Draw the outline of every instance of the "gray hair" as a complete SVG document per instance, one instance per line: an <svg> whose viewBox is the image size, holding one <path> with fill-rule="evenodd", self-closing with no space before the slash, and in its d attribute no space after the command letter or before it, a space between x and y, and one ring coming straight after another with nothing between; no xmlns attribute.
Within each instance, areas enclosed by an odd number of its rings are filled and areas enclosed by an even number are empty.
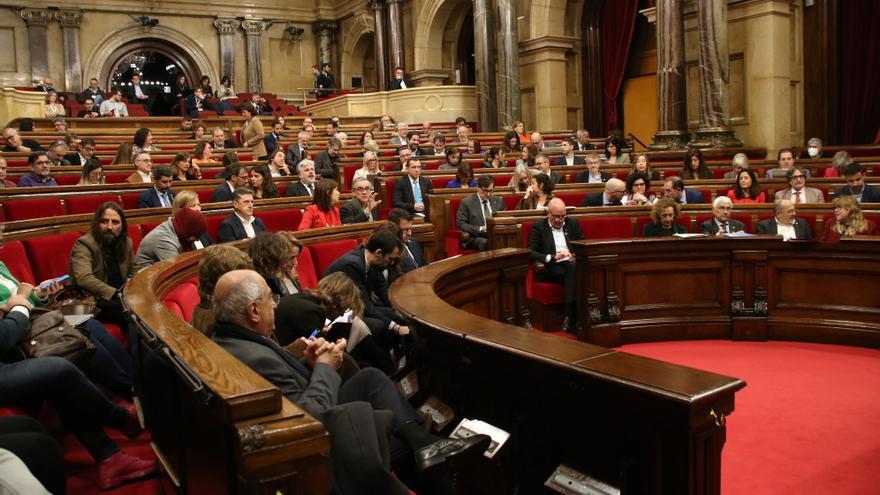
<svg viewBox="0 0 880 495"><path fill-rule="evenodd" d="M304 170L305 167L311 165L313 168L315 165L314 161L310 159L302 159L297 165L297 172L300 173Z"/></svg>
<svg viewBox="0 0 880 495"><path fill-rule="evenodd" d="M738 166L745 169L749 168L749 164L747 155L743 153L738 153L733 156L732 163L735 167Z"/></svg>
<svg viewBox="0 0 880 495"><path fill-rule="evenodd" d="M713 202L713 209L719 207L723 203L732 208L733 207L733 203L731 199L729 197L725 196L718 196Z"/></svg>
<svg viewBox="0 0 880 495"><path fill-rule="evenodd" d="M584 129L581 129L576 132L576 137L578 138L585 137L583 136L589 137L589 133L588 131Z"/></svg>
<svg viewBox="0 0 880 495"><path fill-rule="evenodd" d="M585 160L586 162L601 161L601 158L595 153L589 153L591 154L586 155Z"/></svg>
<svg viewBox="0 0 880 495"><path fill-rule="evenodd" d="M821 139L817 137L813 137L808 140L808 146L812 144L814 144L820 147L823 147L823 143Z"/></svg>
<svg viewBox="0 0 880 495"><path fill-rule="evenodd" d="M264 296L262 288L256 279L251 278L233 286L222 298L215 298L213 302L213 312L216 321L238 323L246 322L246 309L249 304L255 301L262 301Z"/></svg>

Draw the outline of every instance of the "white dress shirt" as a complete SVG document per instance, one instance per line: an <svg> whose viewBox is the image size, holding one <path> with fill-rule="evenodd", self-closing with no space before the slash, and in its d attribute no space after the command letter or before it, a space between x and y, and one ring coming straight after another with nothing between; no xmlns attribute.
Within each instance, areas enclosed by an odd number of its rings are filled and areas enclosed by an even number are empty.
<svg viewBox="0 0 880 495"><path fill-rule="evenodd" d="M794 224L787 225L783 224L776 220L777 234L783 236L783 241L788 241L791 239L796 239L796 233L794 228Z"/></svg>
<svg viewBox="0 0 880 495"><path fill-rule="evenodd" d="M246 220L237 213L235 214L241 222L248 238L251 238L255 237L255 233L254 229L253 224L255 217L251 216L250 219Z"/></svg>

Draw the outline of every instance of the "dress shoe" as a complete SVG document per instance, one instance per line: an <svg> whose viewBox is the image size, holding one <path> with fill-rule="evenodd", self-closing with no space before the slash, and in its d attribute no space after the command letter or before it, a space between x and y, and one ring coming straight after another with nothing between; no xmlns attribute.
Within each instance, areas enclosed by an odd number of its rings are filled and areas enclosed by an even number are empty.
<svg viewBox="0 0 880 495"><path fill-rule="evenodd" d="M436 477L449 468L450 461L469 463L479 458L490 445L491 436L480 434L463 439L455 438L444 438L420 449L415 453L416 465L421 474L430 477Z"/></svg>
<svg viewBox="0 0 880 495"><path fill-rule="evenodd" d="M130 403L119 404L128 411L129 415L128 419L125 424L118 430L128 438L133 439L137 438L143 432L135 405Z"/></svg>
<svg viewBox="0 0 880 495"><path fill-rule="evenodd" d="M133 456L122 451L120 451L98 464L98 485L101 490L107 490L120 485L128 481L140 478L156 472L158 466L156 460L144 460Z"/></svg>

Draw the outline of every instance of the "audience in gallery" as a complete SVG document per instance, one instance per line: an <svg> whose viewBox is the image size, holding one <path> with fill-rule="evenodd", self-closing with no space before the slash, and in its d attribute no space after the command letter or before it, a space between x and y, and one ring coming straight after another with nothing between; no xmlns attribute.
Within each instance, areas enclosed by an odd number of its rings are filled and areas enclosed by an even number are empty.
<svg viewBox="0 0 880 495"><path fill-rule="evenodd" d="M661 237L687 233L687 228L677 222L681 214L680 204L669 198L661 198L652 205L651 216L652 222L645 224L643 231L643 237Z"/></svg>
<svg viewBox="0 0 880 495"><path fill-rule="evenodd" d="M99 106L105 98L105 92L100 88L98 80L95 78L91 78L89 82L89 86L85 88L83 92L76 98L78 102L85 105L89 109ZM91 104L86 103L91 99Z"/></svg>
<svg viewBox="0 0 880 495"><path fill-rule="evenodd" d="M738 220L730 218L733 210L733 203L731 199L726 196L719 196L713 202L712 214L714 218L703 222L700 227L701 233L713 236L720 236L731 233L746 232L745 224Z"/></svg>
<svg viewBox="0 0 880 495"><path fill-rule="evenodd" d="M252 238L257 234L267 230L265 226L261 220L253 215L254 205L254 194L252 190L246 187L240 186L234 190L231 197L233 212L225 219L220 223L217 239L220 243L235 241L248 238ZM247 173L247 169L242 166L241 170ZM244 182L248 178L244 176Z"/></svg>
<svg viewBox="0 0 880 495"><path fill-rule="evenodd" d="M477 183L474 179L474 173L470 165L463 163L456 168L456 177L447 183L445 187L448 189L450 188L454 188L477 187Z"/></svg>
<svg viewBox="0 0 880 495"><path fill-rule="evenodd" d="M825 203L824 195L821 190L810 187L806 187L806 178L805 169L799 166L790 168L786 175L789 188L777 191L775 195L775 200L784 199L789 200L796 204L807 203Z"/></svg>
<svg viewBox="0 0 880 495"><path fill-rule="evenodd" d="M98 110L100 104L96 103L92 98L87 98L82 102L83 108L77 112L76 118L95 118L101 116Z"/></svg>
<svg viewBox="0 0 880 495"><path fill-rule="evenodd" d="M711 179L712 175L708 168L703 154L701 150L697 148L689 148L684 159L681 171L681 177L685 180Z"/></svg>
<svg viewBox="0 0 880 495"><path fill-rule="evenodd" d="M552 193L555 187L550 177L543 173L536 173L531 176L529 186L524 195L519 201L514 209L517 210L530 210L537 209L541 210L546 209L550 201L554 197Z"/></svg>
<svg viewBox="0 0 880 495"><path fill-rule="evenodd" d="M604 190L587 194L582 201L580 207L609 206L621 206L623 198L626 192L626 182L616 178L611 178L605 184Z"/></svg>
<svg viewBox="0 0 880 495"><path fill-rule="evenodd" d="M865 218L861 210L859 203L854 195L838 195L832 202L834 220L826 222L827 226L822 240L826 242L838 242L842 236L863 235L868 235L873 236L880 235L876 222Z"/></svg>
<svg viewBox="0 0 880 495"><path fill-rule="evenodd" d="M790 148L782 148L777 152L777 157L779 168L768 170L766 171L765 175L768 179L785 177L786 172L795 165L796 159L794 151ZM806 169L804 169L807 177L810 177L810 172Z"/></svg>
<svg viewBox="0 0 880 495"><path fill-rule="evenodd" d="M179 208L173 216L150 231L141 241L135 259L136 270L141 270L161 261L172 258L182 253L196 249L195 242L203 236L207 229L207 221L200 211L189 208Z"/></svg>
<svg viewBox="0 0 880 495"><path fill-rule="evenodd" d="M58 102L58 95L56 91L50 89L45 98L45 109L44 116L49 119L66 116L65 106Z"/></svg>
<svg viewBox="0 0 880 495"><path fill-rule="evenodd" d="M342 224L348 224L374 221L379 219L379 207L383 201L377 199L377 194L373 191L372 181L367 177L363 176L354 180L352 186L352 198L339 208L339 213Z"/></svg>
<svg viewBox="0 0 880 495"><path fill-rule="evenodd" d="M760 221L757 225L755 233L759 234L778 235L782 236L784 241L788 241L792 239L803 240L809 240L813 238L812 230L808 222L797 217L797 212L795 204L791 201L787 199L777 199L774 203L774 218L772 218Z"/></svg>
<svg viewBox="0 0 880 495"><path fill-rule="evenodd" d="M121 88L116 87L111 90L111 95L100 104L99 111L101 117L128 117L129 115L127 106L123 99L123 94Z"/></svg>
<svg viewBox="0 0 880 495"><path fill-rule="evenodd" d="M313 203L306 208L298 228L300 230L315 228L323 228L342 225L339 206L338 206L340 194L337 181L330 179L322 179L316 182Z"/></svg>
<svg viewBox="0 0 880 495"><path fill-rule="evenodd" d="M477 180L477 192L462 199L456 217L456 222L458 229L468 234L468 238L462 242L462 248L483 251L488 250L488 220L498 212L506 210L506 206L501 197L495 195L495 185L491 175L481 175Z"/></svg>
<svg viewBox="0 0 880 495"><path fill-rule="evenodd" d="M237 98L237 94L231 84L231 81L229 76L224 75L221 79L221 83L214 94L215 98L225 102L230 99ZM229 108L230 111L233 108Z"/></svg>
<svg viewBox="0 0 880 495"><path fill-rule="evenodd" d="M861 164L857 162L853 162L843 168L842 172L846 180L847 184L836 191L834 196L852 195L858 203L880 203L880 187L872 186L865 183L864 173L864 169Z"/></svg>
<svg viewBox="0 0 880 495"><path fill-rule="evenodd" d="M735 203L762 203L766 202L765 193L759 186L757 177L754 171L746 168L741 170L735 181L733 189L728 190L726 195Z"/></svg>
<svg viewBox="0 0 880 495"><path fill-rule="evenodd" d="M137 184L138 183L147 183L152 182L151 176L152 170L152 157L146 152L138 152L134 154L134 159L135 171L126 180L127 183Z"/></svg>
<svg viewBox="0 0 880 495"><path fill-rule="evenodd" d="M650 193L650 188L651 182L649 176L643 172L635 172L628 175L626 181L626 193L621 200L622 204L628 206L648 205L653 204L657 200L656 196Z"/></svg>
<svg viewBox="0 0 880 495"><path fill-rule="evenodd" d="M628 175L639 172L646 174L650 181L657 181L660 179L660 175L658 171L652 169L647 153L637 153L635 157L632 168Z"/></svg>
<svg viewBox="0 0 880 495"><path fill-rule="evenodd" d="M317 179L317 175L315 171L315 165L313 161L309 159L303 159L297 166L297 174L300 181L288 184L285 193L285 197L297 197L314 196L315 184Z"/></svg>
<svg viewBox="0 0 880 495"><path fill-rule="evenodd" d="M255 166L250 170L249 181L249 186L254 192L254 199L270 199L279 197L279 191L277 186L274 181L268 165L260 164Z"/></svg>
<svg viewBox="0 0 880 495"><path fill-rule="evenodd" d="M30 154L27 161L31 171L27 174L21 177L18 182L18 187L57 187L58 183L50 174L51 162L47 153L42 151L38 151Z"/></svg>
<svg viewBox="0 0 880 495"><path fill-rule="evenodd" d="M587 166L587 170L579 173L578 174L575 179L575 183L605 183L612 178L611 174L600 170L601 164L601 160L599 156L594 153L589 153L585 159L585 163Z"/></svg>

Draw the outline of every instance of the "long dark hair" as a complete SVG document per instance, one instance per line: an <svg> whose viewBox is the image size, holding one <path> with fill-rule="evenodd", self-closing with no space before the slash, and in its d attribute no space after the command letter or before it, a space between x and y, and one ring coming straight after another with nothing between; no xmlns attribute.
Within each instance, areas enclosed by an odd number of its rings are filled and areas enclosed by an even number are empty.
<svg viewBox="0 0 880 495"><path fill-rule="evenodd" d="M128 248L128 233L127 222L124 210L116 201L106 201L98 207L91 221L90 232L96 241L100 243L105 252L118 261L125 261L129 258L130 251ZM100 222L103 215L107 209L115 211L120 216L121 222L121 230L119 236L110 244L106 245L102 242L102 238Z"/></svg>
<svg viewBox="0 0 880 495"><path fill-rule="evenodd" d="M151 131L149 128L141 128L136 131L133 138L134 145L139 148L143 148L146 144L146 140Z"/></svg>
<svg viewBox="0 0 880 495"><path fill-rule="evenodd" d="M703 154L699 148L690 148L686 153L681 173L682 178L686 180L710 178L710 174ZM691 167L691 160L694 155L699 159L699 167L695 173Z"/></svg>
<svg viewBox="0 0 880 495"><path fill-rule="evenodd" d="M337 181L330 179L322 179L315 184L314 201L320 211L328 212L332 210L333 206L331 198L333 190L337 189L339 187Z"/></svg>
<svg viewBox="0 0 880 495"><path fill-rule="evenodd" d="M761 191L758 182L756 174L752 169L743 169L736 175L734 187L734 193L737 199L743 199L745 196L744 192L740 184L740 178L743 173L748 174L752 182L748 190L748 198L753 200L757 198Z"/></svg>
<svg viewBox="0 0 880 495"><path fill-rule="evenodd" d="M261 188L262 190L262 199L276 198L279 196L277 187L274 183L274 181L270 171L268 165L264 164L260 164L255 166L251 169L251 173L257 173L263 176L263 180Z"/></svg>

